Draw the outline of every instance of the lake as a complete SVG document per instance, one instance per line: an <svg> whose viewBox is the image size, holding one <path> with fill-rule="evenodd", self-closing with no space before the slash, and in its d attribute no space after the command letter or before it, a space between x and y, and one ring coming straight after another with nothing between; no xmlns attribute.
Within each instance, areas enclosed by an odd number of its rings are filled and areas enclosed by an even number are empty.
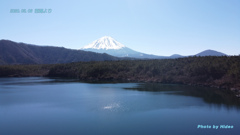
<svg viewBox="0 0 240 135"><path fill-rule="evenodd" d="M230 91L211 88L171 84L145 83L90 83L80 82L76 80L68 79L36 77L28 77L24 78L0 78L0 135L135 135L180 135L178 134L211 135L215 134L222 135L235 135L240 134L240 100L235 97Z"/></svg>

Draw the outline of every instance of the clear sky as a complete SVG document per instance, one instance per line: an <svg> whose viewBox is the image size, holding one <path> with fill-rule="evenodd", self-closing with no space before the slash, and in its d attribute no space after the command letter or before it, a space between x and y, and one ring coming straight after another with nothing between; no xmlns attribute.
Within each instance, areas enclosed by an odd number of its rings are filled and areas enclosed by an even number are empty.
<svg viewBox="0 0 240 135"><path fill-rule="evenodd" d="M62 46L66 48L78 49L90 43L95 40L104 36L110 36L131 49L145 53L166 56L174 54L189 55L197 53L207 49L213 49L231 55L240 55L240 0L63 0L0 0L0 39L7 39L13 41L39 45ZM47 9L50 13L34 13L35 9ZM26 9L26 13L22 13L20 9ZM33 9L33 13L28 13L28 9ZM20 10L20 13L10 13L16 12L16 8Z"/></svg>

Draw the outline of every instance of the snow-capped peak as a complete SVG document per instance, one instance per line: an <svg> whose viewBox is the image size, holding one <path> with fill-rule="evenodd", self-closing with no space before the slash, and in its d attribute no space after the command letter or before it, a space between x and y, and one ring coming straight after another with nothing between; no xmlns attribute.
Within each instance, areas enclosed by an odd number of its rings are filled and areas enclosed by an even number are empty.
<svg viewBox="0 0 240 135"><path fill-rule="evenodd" d="M80 49L106 49L104 50L113 49L120 49L125 47L125 46L117 41L111 37L107 36L105 36L101 38L97 40L96 40L91 43L87 45Z"/></svg>

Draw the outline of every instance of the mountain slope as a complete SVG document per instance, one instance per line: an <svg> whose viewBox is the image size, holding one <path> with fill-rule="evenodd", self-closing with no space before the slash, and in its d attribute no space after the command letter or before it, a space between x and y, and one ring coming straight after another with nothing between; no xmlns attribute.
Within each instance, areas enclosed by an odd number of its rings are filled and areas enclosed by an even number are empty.
<svg viewBox="0 0 240 135"><path fill-rule="evenodd" d="M151 55L135 51L131 49L120 43L111 37L107 36L106 36L94 41L86 46L80 49L82 50L94 52L101 53L105 53L109 54L113 56L120 57L129 57L145 59L166 59L164 58L171 59L186 57L188 56L184 56L177 54L176 54L169 56L163 56ZM206 50L204 51L199 53L195 55L189 55L192 56L226 56L226 54L212 50Z"/></svg>
<svg viewBox="0 0 240 135"><path fill-rule="evenodd" d="M164 58L166 57L162 56L151 55L139 52L133 50L120 43L111 37L107 36L105 36L99 39L94 41L86 46L85 46L80 50L90 51L100 53L105 53L109 54L113 56L120 57L125 57L142 58L159 59Z"/></svg>
<svg viewBox="0 0 240 135"><path fill-rule="evenodd" d="M180 58L185 57L187 56L183 56L178 54L174 54L170 56L168 57L170 58L174 58L172 59L176 58Z"/></svg>
<svg viewBox="0 0 240 135"><path fill-rule="evenodd" d="M12 41L6 40L0 40L0 63L1 65L6 64L46 64L65 63L83 61L94 61L115 60L119 60L119 58L114 57L107 54L100 54L92 52L88 52L80 50L74 50L68 49L61 47L41 46L31 45L23 43L17 43Z"/></svg>
<svg viewBox="0 0 240 135"><path fill-rule="evenodd" d="M197 54L195 55L198 56L226 56L226 54L213 50L206 50Z"/></svg>

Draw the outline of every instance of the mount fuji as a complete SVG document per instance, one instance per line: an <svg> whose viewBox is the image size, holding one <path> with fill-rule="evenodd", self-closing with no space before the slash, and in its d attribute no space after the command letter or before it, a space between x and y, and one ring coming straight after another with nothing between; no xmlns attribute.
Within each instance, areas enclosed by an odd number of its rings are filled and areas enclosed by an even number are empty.
<svg viewBox="0 0 240 135"><path fill-rule="evenodd" d="M80 49L80 50L87 51L95 52L100 53L106 53L113 56L120 57L127 57L145 59L167 59L165 58L171 59L187 57L189 56L184 56L177 54L176 54L169 56L160 56L147 54L139 52L136 51L129 48L117 41L111 37L107 36L105 36L101 38L97 40L96 40ZM191 56L226 56L226 54L212 50L206 50L204 51L194 55L188 55Z"/></svg>
<svg viewBox="0 0 240 135"><path fill-rule="evenodd" d="M139 52L133 50L120 43L111 37L107 36L105 36L101 38L97 40L96 40L80 49L80 50L89 51L100 53L106 53L113 56L120 57L124 57L141 58L150 58L159 59L164 58L166 57L162 56L151 55Z"/></svg>

